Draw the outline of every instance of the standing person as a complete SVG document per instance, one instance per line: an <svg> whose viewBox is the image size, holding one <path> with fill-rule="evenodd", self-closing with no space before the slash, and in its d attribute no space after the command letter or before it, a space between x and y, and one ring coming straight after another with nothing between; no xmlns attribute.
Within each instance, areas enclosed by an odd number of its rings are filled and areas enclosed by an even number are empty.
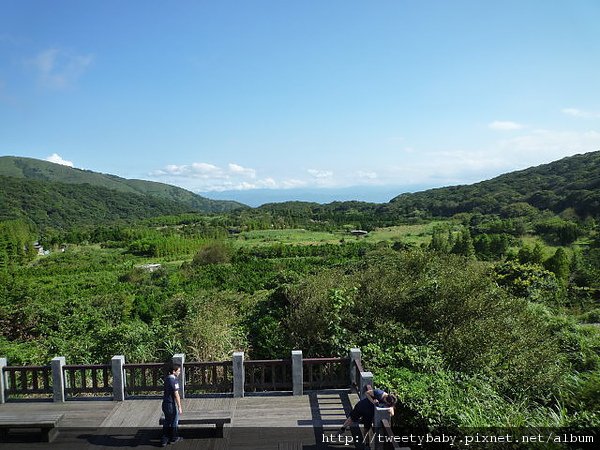
<svg viewBox="0 0 600 450"><path fill-rule="evenodd" d="M163 431L163 435L161 441L161 446L165 447L168 443L172 444L184 440L177 433L179 415L182 414L181 400L179 392L179 380L178 378L181 373L181 365L173 363L170 368L169 372L164 381L164 392L162 404L162 410L164 414Z"/></svg>

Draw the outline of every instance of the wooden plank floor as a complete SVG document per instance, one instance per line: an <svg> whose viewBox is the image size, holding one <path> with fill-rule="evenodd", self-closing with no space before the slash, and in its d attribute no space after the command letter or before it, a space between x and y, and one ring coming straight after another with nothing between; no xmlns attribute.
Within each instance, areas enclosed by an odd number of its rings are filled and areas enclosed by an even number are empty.
<svg viewBox="0 0 600 450"><path fill-rule="evenodd" d="M231 415L232 423L225 426L223 438L216 438L214 426L181 427L180 431L185 440L170 449L196 449L290 449L343 448L343 446L322 444L321 433L330 433L338 429L357 399L357 395L342 390L309 393L302 396L280 395L249 396L237 399L231 397L203 398L187 398L183 400L183 415L188 411L224 411ZM61 431L57 439L52 443L35 442L37 437L33 431L26 434L11 431L8 443L0 443L0 448L20 450L31 449L78 449L98 450L131 447L142 449L156 448L160 441L161 431L158 422L161 412L161 399L135 399L122 402L102 401L69 401L65 403L37 402L17 402L0 405L0 414L18 412L23 413L62 412L66 415L60 425Z"/></svg>

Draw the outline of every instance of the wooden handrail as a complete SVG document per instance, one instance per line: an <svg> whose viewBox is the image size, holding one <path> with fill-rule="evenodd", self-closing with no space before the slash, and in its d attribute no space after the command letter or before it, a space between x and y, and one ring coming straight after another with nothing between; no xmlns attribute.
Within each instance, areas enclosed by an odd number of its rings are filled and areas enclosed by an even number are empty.
<svg viewBox="0 0 600 450"><path fill-rule="evenodd" d="M21 395L42 394L47 395L52 393L52 371L51 366L29 365L31 366L3 366L2 375L6 374L8 385L5 391L11 395Z"/></svg>
<svg viewBox="0 0 600 450"><path fill-rule="evenodd" d="M399 443L395 442L393 438L394 436L393 430L390 423L387 419L384 419L380 422L382 422L382 426L381 428L383 432L386 436L391 437L390 442L386 442L386 448L390 448L394 450L401 450Z"/></svg>

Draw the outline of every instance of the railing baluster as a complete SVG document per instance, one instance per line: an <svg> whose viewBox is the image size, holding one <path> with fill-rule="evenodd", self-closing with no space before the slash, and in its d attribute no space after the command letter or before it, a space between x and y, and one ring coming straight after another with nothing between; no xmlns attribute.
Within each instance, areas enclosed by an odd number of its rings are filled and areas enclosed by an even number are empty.
<svg viewBox="0 0 600 450"><path fill-rule="evenodd" d="M34 390L38 390L38 370L36 369L35 368L32 372L32 385Z"/></svg>

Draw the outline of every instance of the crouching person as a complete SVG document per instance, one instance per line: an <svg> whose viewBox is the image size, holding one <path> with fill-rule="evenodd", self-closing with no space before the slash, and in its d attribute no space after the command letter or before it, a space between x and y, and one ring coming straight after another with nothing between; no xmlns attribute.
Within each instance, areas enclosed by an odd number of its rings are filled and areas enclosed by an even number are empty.
<svg viewBox="0 0 600 450"><path fill-rule="evenodd" d="M364 435L365 448L369 448L368 444L369 440L368 435L373 425L373 421L375 413L375 407L390 408L390 415L393 416L394 412L394 407L397 401L395 396L380 389L372 389L369 387L365 393L365 397L356 404L348 417L340 429L339 434L343 434L352 423L363 423L365 428Z"/></svg>

